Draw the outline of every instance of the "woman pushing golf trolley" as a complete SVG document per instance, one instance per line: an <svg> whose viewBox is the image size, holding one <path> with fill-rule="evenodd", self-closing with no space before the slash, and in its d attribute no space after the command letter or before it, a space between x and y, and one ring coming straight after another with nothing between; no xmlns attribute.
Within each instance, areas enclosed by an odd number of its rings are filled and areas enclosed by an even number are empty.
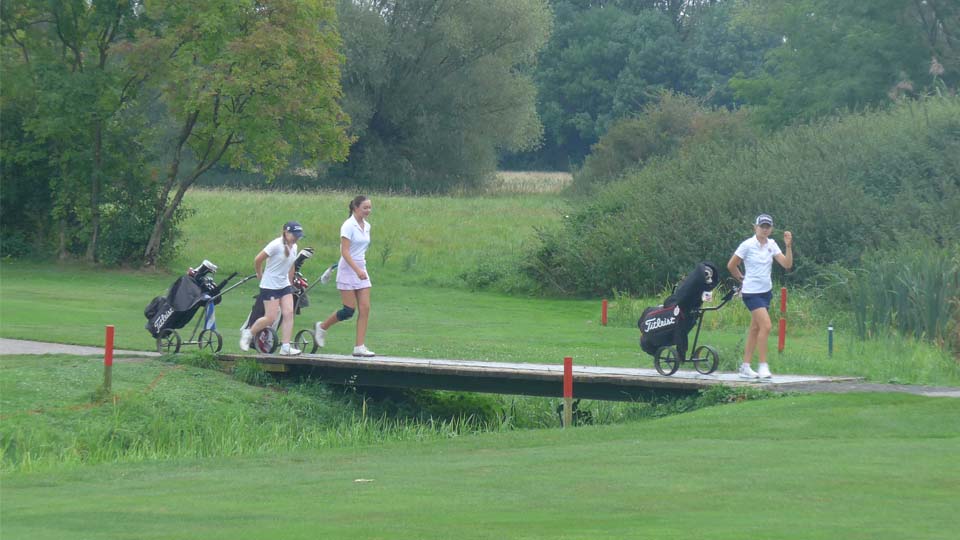
<svg viewBox="0 0 960 540"><path fill-rule="evenodd" d="M706 261L701 263L680 282L662 304L645 309L638 322L641 333L640 344L643 350L654 357L655 368L662 375L671 376L678 370L681 363L688 362L693 363L696 370L702 374L710 374L717 368L720 356L714 347L707 345L697 346L705 312L719 310L737 294L738 289L733 285L716 307L703 308L702 304L712 298L712 292L719 284L716 265ZM692 347L688 347L688 335L695 325L696 331ZM689 348L694 351L688 359L686 355Z"/></svg>
<svg viewBox="0 0 960 540"><path fill-rule="evenodd" d="M295 270L292 284L294 301L294 314L299 315L302 308L309 306L308 292L318 283L326 284L336 270L336 263L326 269L319 279L309 284L301 272L301 267L314 253L313 248L306 248L299 253L294 265ZM272 324L262 329L252 339L252 345L259 353L270 354L276 352L280 344L279 337L277 331L283 319L282 313L278 307L277 315ZM292 347L309 354L315 353L318 347L315 342L313 330L303 329L296 333L292 343ZM261 296L257 295L250 313L241 328L241 332L250 328L254 322L265 314L265 308Z"/></svg>

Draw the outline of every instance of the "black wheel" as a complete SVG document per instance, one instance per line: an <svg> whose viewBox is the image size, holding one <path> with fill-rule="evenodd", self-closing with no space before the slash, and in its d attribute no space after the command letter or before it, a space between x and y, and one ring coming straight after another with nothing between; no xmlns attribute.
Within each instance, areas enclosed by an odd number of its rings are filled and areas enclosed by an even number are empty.
<svg viewBox="0 0 960 540"><path fill-rule="evenodd" d="M179 352L182 341L178 333L175 330L167 329L163 331L158 339L158 351L167 354L174 354Z"/></svg>
<svg viewBox="0 0 960 540"><path fill-rule="evenodd" d="M318 348L314 339L314 334L311 330L305 329L296 334L294 343L294 347L305 353L311 354L315 353Z"/></svg>
<svg viewBox="0 0 960 540"><path fill-rule="evenodd" d="M276 332L271 326L260 331L254 339L254 346L257 351L264 354L273 354L279 348L279 340Z"/></svg>
<svg viewBox="0 0 960 540"><path fill-rule="evenodd" d="M695 369L702 374L710 374L717 368L719 360L719 355L716 349L708 345L704 345L698 347L694 352L694 359Z"/></svg>
<svg viewBox="0 0 960 540"><path fill-rule="evenodd" d="M678 370L680 363L676 349L671 346L667 347L662 347L657 350L655 357L655 369L661 374L667 376L674 374Z"/></svg>
<svg viewBox="0 0 960 540"><path fill-rule="evenodd" d="M223 342L222 336L215 330L211 329L206 329L201 332L198 340L199 348L203 351L208 351L215 354L221 350Z"/></svg>

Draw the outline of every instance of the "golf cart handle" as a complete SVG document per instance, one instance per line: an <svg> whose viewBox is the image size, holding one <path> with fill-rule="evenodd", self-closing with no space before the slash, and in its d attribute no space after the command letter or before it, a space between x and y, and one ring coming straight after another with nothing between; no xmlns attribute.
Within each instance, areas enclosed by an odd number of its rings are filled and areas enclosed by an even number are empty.
<svg viewBox="0 0 960 540"><path fill-rule="evenodd" d="M233 289L243 284L248 281L253 279L257 277L256 273L246 277L241 280L228 288L219 292L217 295L213 296L210 300L214 300L218 298ZM234 276L230 276L231 278Z"/></svg>
<svg viewBox="0 0 960 540"><path fill-rule="evenodd" d="M700 308L699 311L702 312L719 310L721 308L731 300L740 290L738 286L733 286L723 297L721 303L716 306L705 308Z"/></svg>

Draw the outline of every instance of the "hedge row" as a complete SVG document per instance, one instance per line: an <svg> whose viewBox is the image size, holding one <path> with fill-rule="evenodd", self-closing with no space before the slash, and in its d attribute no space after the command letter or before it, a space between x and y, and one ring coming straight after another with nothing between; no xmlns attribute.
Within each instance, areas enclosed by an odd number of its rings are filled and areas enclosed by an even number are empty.
<svg viewBox="0 0 960 540"><path fill-rule="evenodd" d="M943 247L957 246L960 235L960 99L953 97L904 103L887 111L851 114L783 130L749 145L714 140L684 147L676 157L656 159L577 205L559 228L541 231L541 243L525 270L546 287L568 295L606 294L613 290L652 294L673 282L701 260L711 260L723 267L740 241L752 235L751 220L762 211L773 215L777 226L773 236L782 247L782 231L791 230L794 236L795 271L784 277L788 280L806 281L828 264L856 267L862 254L868 250L890 249L922 239Z"/></svg>

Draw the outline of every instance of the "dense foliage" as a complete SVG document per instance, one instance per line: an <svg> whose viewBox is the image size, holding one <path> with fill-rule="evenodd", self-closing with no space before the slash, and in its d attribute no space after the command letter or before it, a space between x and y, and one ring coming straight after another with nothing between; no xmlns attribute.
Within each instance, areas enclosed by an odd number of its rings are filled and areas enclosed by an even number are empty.
<svg viewBox="0 0 960 540"><path fill-rule="evenodd" d="M555 30L541 56L535 72L539 95L538 109L545 127L543 146L535 152L505 157L507 165L562 169L581 164L590 149L616 121L636 114L666 91L700 97L717 106L730 106L735 103L727 81L736 74L752 74L760 67L764 52L775 44L774 35L731 24L734 2L661 0L618 0L601 2L578 0L554 1Z"/></svg>
<svg viewBox="0 0 960 540"><path fill-rule="evenodd" d="M210 167L222 162L243 170L255 170L270 178L287 167L294 157L309 164L344 159L348 146L345 117L338 105L341 56L332 0L296 0L197 2L179 0L75 2L37 0L2 4L3 155L3 254L42 252L54 243L61 257L83 254L90 260L154 264L173 248L183 195Z"/></svg>
<svg viewBox="0 0 960 540"><path fill-rule="evenodd" d="M541 231L542 243L527 268L544 286L566 294L607 293L612 290L655 292L676 279L704 258L723 266L738 243L752 234L750 221L758 212L772 213L777 223L776 239L782 244L782 230L794 232L795 268L788 279L810 279L825 265L856 266L864 251L922 239L957 250L960 233L960 101L955 97L903 104L891 111L846 116L808 125L789 128L746 147L720 140L687 146L676 158L656 160L607 188L572 212L561 228Z"/></svg>
<svg viewBox="0 0 960 540"><path fill-rule="evenodd" d="M665 93L657 102L647 105L642 113L619 121L594 145L583 166L574 176L574 189L580 193L589 193L596 187L618 179L626 170L642 168L647 162L657 157L672 156L686 146L706 143L712 140L724 140L726 144L732 145L738 142L748 143L754 140L756 133L747 115L742 112L731 113L725 109L709 109L696 100L687 96Z"/></svg>
<svg viewBox="0 0 960 540"><path fill-rule="evenodd" d="M872 0L868 2L825 0L770 0L762 2L745 2L737 14L740 24L753 29L763 29L782 38L781 44L766 56L763 69L752 76L742 75L731 81L730 86L742 103L753 105L759 118L769 127L778 127L799 120L808 120L841 111L891 103L891 98L941 93L960 83L960 3L947 0Z"/></svg>
<svg viewBox="0 0 960 540"><path fill-rule="evenodd" d="M330 182L346 177L352 182L371 186L434 191L458 185L475 185L495 172L497 149L520 150L535 145L542 130L534 105L537 91L528 72L550 32L551 18L545 0L475 0L451 2L446 0L370 1L341 0L338 9L347 60L344 72L344 106L352 118L352 133L358 138L345 165L329 171Z"/></svg>

